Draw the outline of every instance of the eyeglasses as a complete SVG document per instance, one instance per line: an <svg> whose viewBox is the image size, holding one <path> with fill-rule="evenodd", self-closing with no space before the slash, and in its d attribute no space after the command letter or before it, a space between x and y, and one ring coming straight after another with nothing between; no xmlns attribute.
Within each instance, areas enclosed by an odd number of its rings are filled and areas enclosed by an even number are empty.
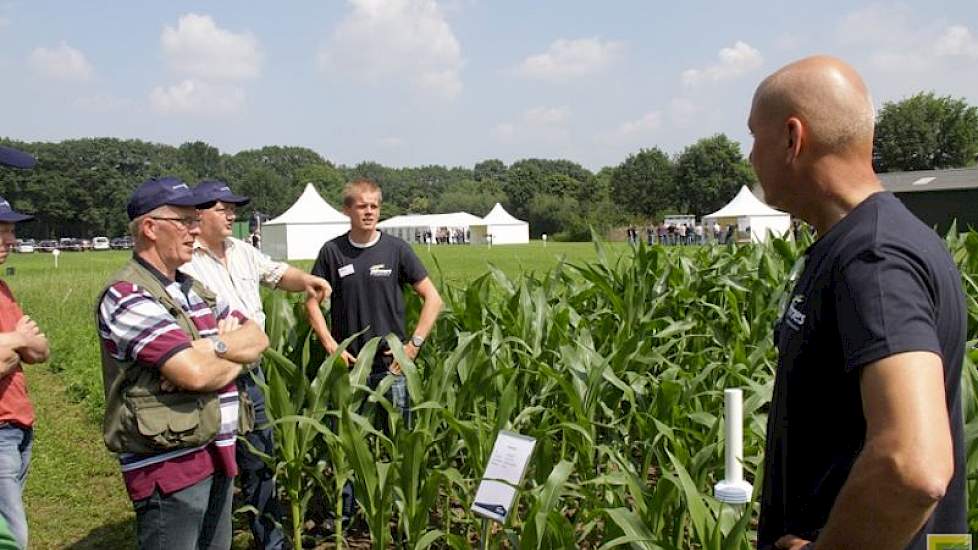
<svg viewBox="0 0 978 550"><path fill-rule="evenodd" d="M164 217L152 216L149 218L156 220L164 220L168 221L179 222L184 228L189 230L200 225L201 219L198 217Z"/></svg>
<svg viewBox="0 0 978 550"><path fill-rule="evenodd" d="M223 207L221 208L215 208L213 211L228 218L232 217L236 217L236 209L232 208Z"/></svg>

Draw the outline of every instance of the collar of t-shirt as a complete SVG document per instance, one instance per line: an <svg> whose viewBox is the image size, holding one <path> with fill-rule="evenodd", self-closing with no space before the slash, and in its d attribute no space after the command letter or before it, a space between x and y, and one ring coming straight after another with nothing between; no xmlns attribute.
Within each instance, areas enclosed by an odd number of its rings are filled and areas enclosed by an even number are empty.
<svg viewBox="0 0 978 550"><path fill-rule="evenodd" d="M364 248L368 248L373 246L379 242L381 235L381 231L375 231L375 235L373 239L366 243L358 243L352 240L348 232L348 240L352 246L363 249Z"/></svg>
<svg viewBox="0 0 978 550"><path fill-rule="evenodd" d="M193 283L193 279L183 273L179 270L176 271L176 279L173 281L140 256L138 254L134 254L135 261L145 268L155 277L160 281L161 285L165 288L174 283L178 283L181 290L186 297Z"/></svg>

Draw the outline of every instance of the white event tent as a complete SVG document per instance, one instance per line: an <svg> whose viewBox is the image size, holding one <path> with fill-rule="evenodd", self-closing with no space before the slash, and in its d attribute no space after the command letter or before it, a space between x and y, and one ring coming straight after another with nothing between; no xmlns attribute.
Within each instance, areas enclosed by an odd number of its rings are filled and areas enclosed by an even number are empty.
<svg viewBox="0 0 978 550"><path fill-rule="evenodd" d="M506 211L499 202L493 208L483 219L488 234L492 236L492 244L524 244L529 242L529 226L527 222L517 219Z"/></svg>
<svg viewBox="0 0 978 550"><path fill-rule="evenodd" d="M725 206L719 210L703 217L703 225L709 227L715 222L724 227L735 224L739 232L746 232L749 228L751 241L756 242L765 242L769 231L778 237L790 231L791 219L789 214L769 207L756 197L747 186L742 186L737 195Z"/></svg>
<svg viewBox="0 0 978 550"><path fill-rule="evenodd" d="M312 183L307 183L303 192L293 205L279 216L265 223L262 227L262 251L278 260L300 260L315 259L325 242L350 230L349 218L328 204L318 193Z"/></svg>
<svg viewBox="0 0 978 550"><path fill-rule="evenodd" d="M446 229L450 231L461 230L467 235L471 244L479 244L485 242L485 224L481 218L465 212L455 212L440 214L412 214L395 216L379 223L377 227L386 233L396 236L410 243L419 242L418 237L422 238L427 231L434 237L440 229Z"/></svg>

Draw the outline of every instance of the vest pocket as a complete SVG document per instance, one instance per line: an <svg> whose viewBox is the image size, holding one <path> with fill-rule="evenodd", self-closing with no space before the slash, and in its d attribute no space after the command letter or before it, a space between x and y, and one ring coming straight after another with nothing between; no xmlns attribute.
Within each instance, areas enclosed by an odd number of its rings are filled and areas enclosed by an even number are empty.
<svg viewBox="0 0 978 550"><path fill-rule="evenodd" d="M148 447L159 451L204 445L216 436L220 426L220 412L216 395L176 392L171 394L153 395L129 395L127 399L133 414L139 436Z"/></svg>

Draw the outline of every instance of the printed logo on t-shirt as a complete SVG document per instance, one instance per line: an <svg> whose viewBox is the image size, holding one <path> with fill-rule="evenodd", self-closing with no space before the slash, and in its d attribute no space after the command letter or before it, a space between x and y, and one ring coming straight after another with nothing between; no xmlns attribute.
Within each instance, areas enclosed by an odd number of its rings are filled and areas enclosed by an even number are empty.
<svg viewBox="0 0 978 550"><path fill-rule="evenodd" d="M968 534L927 534L927 550L972 550L972 536Z"/></svg>
<svg viewBox="0 0 978 550"><path fill-rule="evenodd" d="M343 278L354 273L354 264L349 264L342 266L338 269L338 274L340 278Z"/></svg>
<svg viewBox="0 0 978 550"><path fill-rule="evenodd" d="M791 328L797 331L805 324L806 315L799 310L803 303L805 298L803 295L796 295L792 298L785 315L785 319Z"/></svg>
<svg viewBox="0 0 978 550"><path fill-rule="evenodd" d="M386 268L386 264L375 264L370 267L369 271L370 277L388 277L392 274L392 269Z"/></svg>

